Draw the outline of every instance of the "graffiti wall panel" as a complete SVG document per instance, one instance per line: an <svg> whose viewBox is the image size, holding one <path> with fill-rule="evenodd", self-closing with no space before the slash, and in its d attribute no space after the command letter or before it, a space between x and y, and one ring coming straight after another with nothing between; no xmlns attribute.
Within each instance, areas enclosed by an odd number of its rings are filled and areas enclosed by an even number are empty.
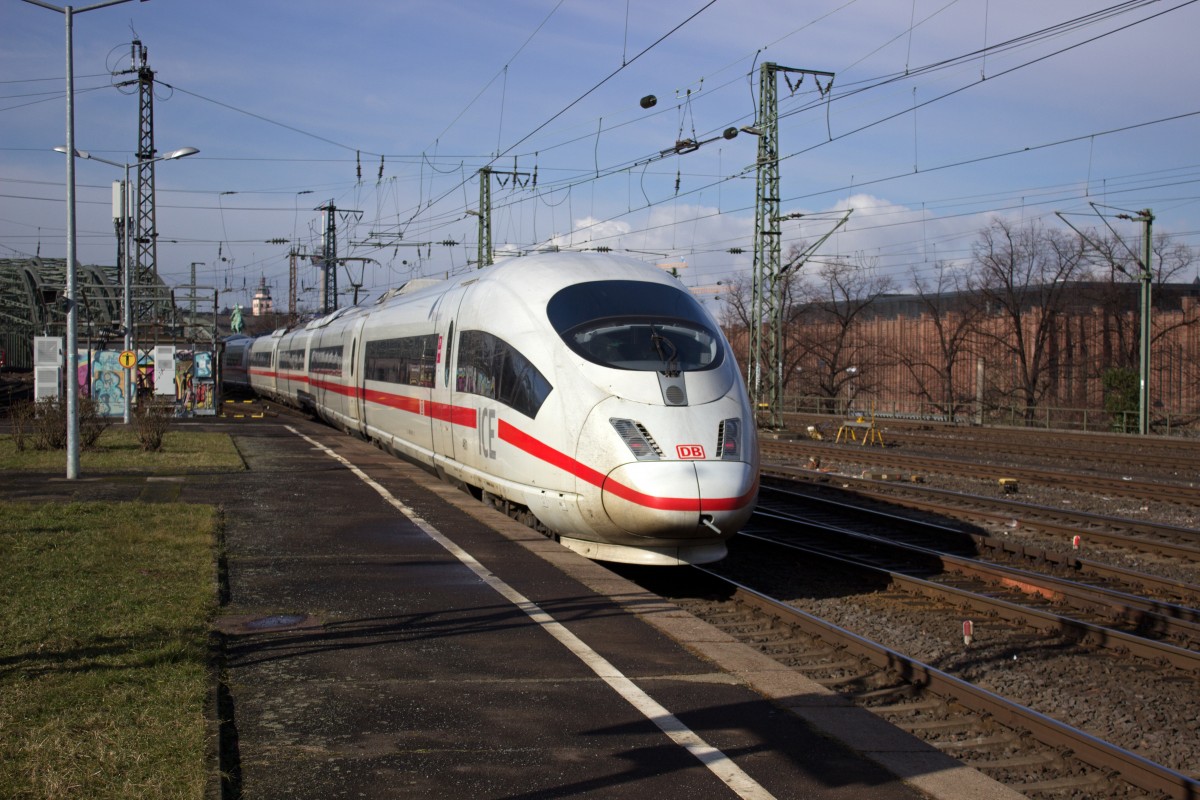
<svg viewBox="0 0 1200 800"><path fill-rule="evenodd" d="M97 412L103 416L124 416L124 369L119 362L120 351L112 350L93 351L90 372L91 388L90 393L97 405Z"/></svg>

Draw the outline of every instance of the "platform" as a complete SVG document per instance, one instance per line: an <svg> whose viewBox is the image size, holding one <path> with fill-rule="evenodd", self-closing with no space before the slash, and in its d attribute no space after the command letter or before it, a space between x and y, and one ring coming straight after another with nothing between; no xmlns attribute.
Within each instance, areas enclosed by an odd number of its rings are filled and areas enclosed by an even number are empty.
<svg viewBox="0 0 1200 800"><path fill-rule="evenodd" d="M370 445L305 419L268 419L184 423L232 433L249 471L240 474L183 476L169 480L126 477L12 481L0 495L50 499L141 499L220 502L225 511L223 603L217 620L224 663L222 757L225 795L248 798L702 798L1009 798L1018 796L643 590Z"/></svg>

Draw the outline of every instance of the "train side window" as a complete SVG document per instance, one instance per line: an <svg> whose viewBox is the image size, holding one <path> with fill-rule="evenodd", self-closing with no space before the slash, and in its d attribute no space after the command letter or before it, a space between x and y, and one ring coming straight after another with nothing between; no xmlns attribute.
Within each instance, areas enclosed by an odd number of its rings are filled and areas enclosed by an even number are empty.
<svg viewBox="0 0 1200 800"><path fill-rule="evenodd" d="M458 347L458 362L455 390L494 399L531 418L535 418L542 404L554 388L526 357L502 339L483 331L469 330L459 332Z"/></svg>
<svg viewBox="0 0 1200 800"><path fill-rule="evenodd" d="M342 373L343 348L341 344L332 346L313 348L310 353L309 360L309 369L311 373L335 377L340 377Z"/></svg>
<svg viewBox="0 0 1200 800"><path fill-rule="evenodd" d="M294 349L292 350L283 351L279 354L278 365L280 370L297 371L304 371L305 351L302 349Z"/></svg>
<svg viewBox="0 0 1200 800"><path fill-rule="evenodd" d="M364 345L365 366L363 379L382 382L431 388L434 384L437 337L436 333L418 336L366 341Z"/></svg>

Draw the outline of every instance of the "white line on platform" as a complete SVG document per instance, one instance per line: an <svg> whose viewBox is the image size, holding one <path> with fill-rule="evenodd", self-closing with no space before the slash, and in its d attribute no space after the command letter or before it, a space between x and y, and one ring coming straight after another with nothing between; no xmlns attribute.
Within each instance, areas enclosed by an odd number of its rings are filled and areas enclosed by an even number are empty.
<svg viewBox="0 0 1200 800"><path fill-rule="evenodd" d="M774 800L774 796L749 776L721 751L710 745L589 646L538 606L489 571L471 555L450 540L385 488L340 454L289 426L284 426L290 431L343 464L401 513L473 571L479 578L519 608L581 660L597 675L677 744L692 754L743 800Z"/></svg>

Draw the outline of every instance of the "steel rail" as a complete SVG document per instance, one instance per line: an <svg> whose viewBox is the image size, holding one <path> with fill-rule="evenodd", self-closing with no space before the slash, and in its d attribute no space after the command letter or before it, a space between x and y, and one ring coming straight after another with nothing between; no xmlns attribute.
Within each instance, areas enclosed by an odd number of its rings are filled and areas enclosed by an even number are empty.
<svg viewBox="0 0 1200 800"><path fill-rule="evenodd" d="M1126 568L1083 559L1074 555L1052 551L1018 542L913 519L878 509L869 508L838 500L767 485L760 489L760 509L765 495L782 494L790 501L830 507L856 515L873 517L892 525L932 531L954 537L968 536L973 543L975 552L988 551L1008 554L1050 565L1099 579L1131 584L1194 604L1200 601L1200 587L1182 581L1144 573ZM1160 602L1144 598L1138 598L1154 609L1177 618L1200 622L1200 606L1186 606L1179 602ZM951 514L957 511L956 507L927 504L919 507ZM1092 587L1105 591L1115 591L1105 587ZM1076 584L1088 586L1076 580Z"/></svg>
<svg viewBox="0 0 1200 800"><path fill-rule="evenodd" d="M901 676L906 680L950 701L956 702L978 713L990 715L1009 727L1027 731L1048 746L1069 748L1081 761L1103 770L1113 769L1126 781L1144 790L1160 792L1176 800L1196 800L1200 795L1200 782L1148 759L935 668L763 594L702 567L692 567L733 588L733 599L815 634L882 669Z"/></svg>
<svg viewBox="0 0 1200 800"><path fill-rule="evenodd" d="M1200 464L1194 444L1191 450L1178 449L1171 452L1132 452L1128 447L1119 453L1104 442L1098 447L1089 447L1086 441L1056 443L1052 444L1042 441L1037 443L1034 455L1043 458L1083 461L1092 461L1119 457L1124 468L1142 467L1160 470L1171 470L1193 474L1200 470ZM958 437L947 437L906 432L888 436L889 443L907 447L954 451L965 450L977 451L984 450L991 455L1001 454L1024 459L1031 455L1029 442L1014 439Z"/></svg>
<svg viewBox="0 0 1200 800"><path fill-rule="evenodd" d="M1111 445L1124 450L1132 447L1185 452L1188 458L1196 446L1196 440L1181 436L1156 435L1148 436L1097 431L1086 431L1041 427L1018 427L999 425L966 425L937 420L914 420L876 415L875 421L877 426L894 435L906 435L911 432L926 436L942 430L946 435L978 442L985 446L997 441L1016 440L1043 442L1049 437L1059 441L1076 441L1089 445L1094 444ZM802 430L809 424L835 427L847 418L834 415L793 412L784 416L797 424L788 426L793 430Z"/></svg>
<svg viewBox="0 0 1200 800"><path fill-rule="evenodd" d="M856 568L888 576L891 581L918 593L942 599L949 597L963 601L978 611L1044 631L1070 632L1104 649L1125 650L1140 657L1165 663L1192 672L1200 670L1200 652L1118 629L1073 618L924 579L897 570L884 568L859 558L829 551L812 545L782 541L743 531L737 536L753 539L831 559ZM1083 591L1069 582L1003 566L989 564L832 526L768 512L755 512L787 523L820 530L907 555L915 554L923 558L936 560L945 570L1048 599L1063 598L1080 605L1136 612L1133 618L1166 635L1200 641L1200 624L1165 614L1160 609L1136 604L1141 598L1093 588Z"/></svg>
<svg viewBox="0 0 1200 800"><path fill-rule="evenodd" d="M1084 476L1068 471L1006 465L983 465L969 460L911 455L898 455L881 448L867 448L859 445L855 451L841 445L803 442L775 442L763 439L759 444L764 455L779 454L827 457L832 456L851 461L867 461L880 467L892 467L906 471L922 470L988 479L1004 477L1060 488L1070 488L1087 491L1102 491L1116 495L1176 503L1200 504L1200 487L1186 484L1128 480L1094 475Z"/></svg>
<svg viewBox="0 0 1200 800"><path fill-rule="evenodd" d="M812 470L784 465L767 463L762 466L761 475L817 483L834 478L841 482L853 484L862 495L915 509L938 512L952 512L955 517L1005 523L1014 519L1026 519L1044 531L1072 536L1078 534L1091 541L1200 562L1200 530L1048 507L912 484L903 484L904 497L896 497L898 483L854 476L820 474L814 475ZM1100 526L1119 527L1163 537L1172 537L1195 543L1188 544L1104 531ZM947 498L951 501L942 503L918 499L915 494ZM1077 528L1069 524L1043 519L1046 515L1068 520L1087 527ZM967 504L999 509L988 511L972 508ZM886 487L890 491L872 491L872 487Z"/></svg>

